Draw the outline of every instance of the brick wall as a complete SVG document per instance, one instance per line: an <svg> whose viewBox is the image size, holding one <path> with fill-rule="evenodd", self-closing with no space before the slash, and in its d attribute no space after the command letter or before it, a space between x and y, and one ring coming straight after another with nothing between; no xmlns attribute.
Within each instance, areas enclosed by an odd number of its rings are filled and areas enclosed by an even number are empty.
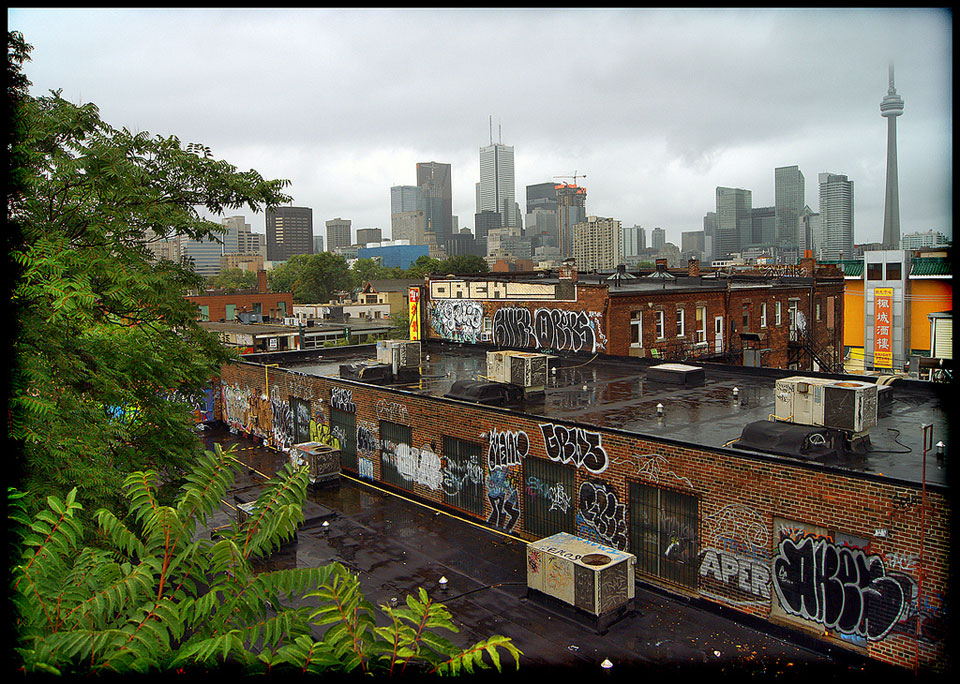
<svg viewBox="0 0 960 684"><path fill-rule="evenodd" d="M209 320L215 322L226 320L226 307L229 303L234 305L236 314L243 312L253 312L256 304L260 304L262 314L273 319L279 318L284 310L287 316L292 315L293 308L292 293L265 293L243 294L201 295L185 297L199 307L204 305L209 307ZM281 308L280 302L284 303L285 308Z"/></svg>
<svg viewBox="0 0 960 684"><path fill-rule="evenodd" d="M660 558L672 555L684 581L638 566L638 579L812 634L834 645L857 649L875 658L911 669L918 650L922 668L943 668L949 540L950 502L944 491L927 489L925 502L919 488L879 477L858 476L816 467L799 467L779 460L699 448L495 409L243 362L222 368L222 419L237 430L254 435L281 449L295 442L298 422L316 441L356 442L355 459L345 456L345 472L395 488L526 540L540 537L530 531L541 512L568 515L568 531L648 558L651 544ZM660 496L657 530L646 526L631 490ZM445 436L479 447L470 464L445 451ZM682 497L693 516L682 523L669 512L671 497ZM534 475L546 465L572 478L565 484ZM410 443L398 443L382 431L399 425L410 431ZM331 407L354 422L355 435L347 435L342 422L334 422ZM923 549L920 544L921 516L926 515ZM917 594L923 555L922 596Z"/></svg>

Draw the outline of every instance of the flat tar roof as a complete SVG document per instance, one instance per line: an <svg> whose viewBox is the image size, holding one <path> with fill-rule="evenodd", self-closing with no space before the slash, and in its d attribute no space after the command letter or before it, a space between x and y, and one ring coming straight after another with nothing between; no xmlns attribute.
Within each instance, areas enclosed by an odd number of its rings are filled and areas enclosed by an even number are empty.
<svg viewBox="0 0 960 684"><path fill-rule="evenodd" d="M566 421L689 446L700 446L747 458L787 461L808 467L857 473L866 477L939 487L946 487L949 456L948 386L898 378L892 385L893 400L889 412L883 412L869 434L872 451L863 456L810 460L773 455L731 446L750 422L768 420L775 411L774 384L779 377L803 375L873 381L869 376L837 376L790 370L758 369L716 364L687 364L704 367L704 384L695 388L649 380L650 360L599 356L559 357L556 372L551 371L543 397L509 409L489 407L490 411L512 411L552 421ZM412 383L386 385L388 389L441 398L456 380L478 378L486 374L486 347L430 342L423 345L420 380ZM322 350L322 356L271 354L249 358L255 362L266 358L298 373L339 378L340 364L376 358L375 346L361 346ZM924 465L923 425L932 424L933 430ZM938 462L934 445L941 440L948 448L943 464ZM663 404L663 417L657 415L657 404ZM734 388L739 388L739 399L734 399Z"/></svg>

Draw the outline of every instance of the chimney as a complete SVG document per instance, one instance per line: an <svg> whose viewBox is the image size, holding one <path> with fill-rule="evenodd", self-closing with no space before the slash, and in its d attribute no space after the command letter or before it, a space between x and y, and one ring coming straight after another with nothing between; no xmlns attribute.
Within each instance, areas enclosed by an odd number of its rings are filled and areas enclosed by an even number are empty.
<svg viewBox="0 0 960 684"><path fill-rule="evenodd" d="M575 261L572 257L564 260L558 270L558 277L562 280L569 280L576 283L578 279L578 273L575 265Z"/></svg>
<svg viewBox="0 0 960 684"><path fill-rule="evenodd" d="M800 259L800 266L804 277L814 277L816 266L816 259L812 257L804 257Z"/></svg>
<svg viewBox="0 0 960 684"><path fill-rule="evenodd" d="M691 277L698 277L700 274L699 262L697 258L692 258L688 260L688 275Z"/></svg>
<svg viewBox="0 0 960 684"><path fill-rule="evenodd" d="M665 258L658 258L655 260L656 268L656 272L664 272L667 270L667 266L668 260Z"/></svg>
<svg viewBox="0 0 960 684"><path fill-rule="evenodd" d="M267 275L266 270L262 269L257 271L257 292L262 294L267 292Z"/></svg>

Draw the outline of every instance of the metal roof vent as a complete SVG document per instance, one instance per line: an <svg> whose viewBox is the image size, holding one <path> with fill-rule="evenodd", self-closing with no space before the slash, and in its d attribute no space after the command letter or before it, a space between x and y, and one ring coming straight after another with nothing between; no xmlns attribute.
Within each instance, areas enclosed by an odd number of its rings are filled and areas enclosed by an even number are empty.
<svg viewBox="0 0 960 684"><path fill-rule="evenodd" d="M665 363L649 367L646 380L689 387L700 386L704 385L704 368L676 363Z"/></svg>

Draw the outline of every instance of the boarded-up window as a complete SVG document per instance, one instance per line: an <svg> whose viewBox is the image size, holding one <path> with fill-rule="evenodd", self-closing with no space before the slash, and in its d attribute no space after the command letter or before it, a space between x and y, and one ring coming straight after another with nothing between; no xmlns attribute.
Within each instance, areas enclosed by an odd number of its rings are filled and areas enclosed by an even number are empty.
<svg viewBox="0 0 960 684"><path fill-rule="evenodd" d="M827 298L826 325L828 329L833 329L835 325L835 297L831 296Z"/></svg>

